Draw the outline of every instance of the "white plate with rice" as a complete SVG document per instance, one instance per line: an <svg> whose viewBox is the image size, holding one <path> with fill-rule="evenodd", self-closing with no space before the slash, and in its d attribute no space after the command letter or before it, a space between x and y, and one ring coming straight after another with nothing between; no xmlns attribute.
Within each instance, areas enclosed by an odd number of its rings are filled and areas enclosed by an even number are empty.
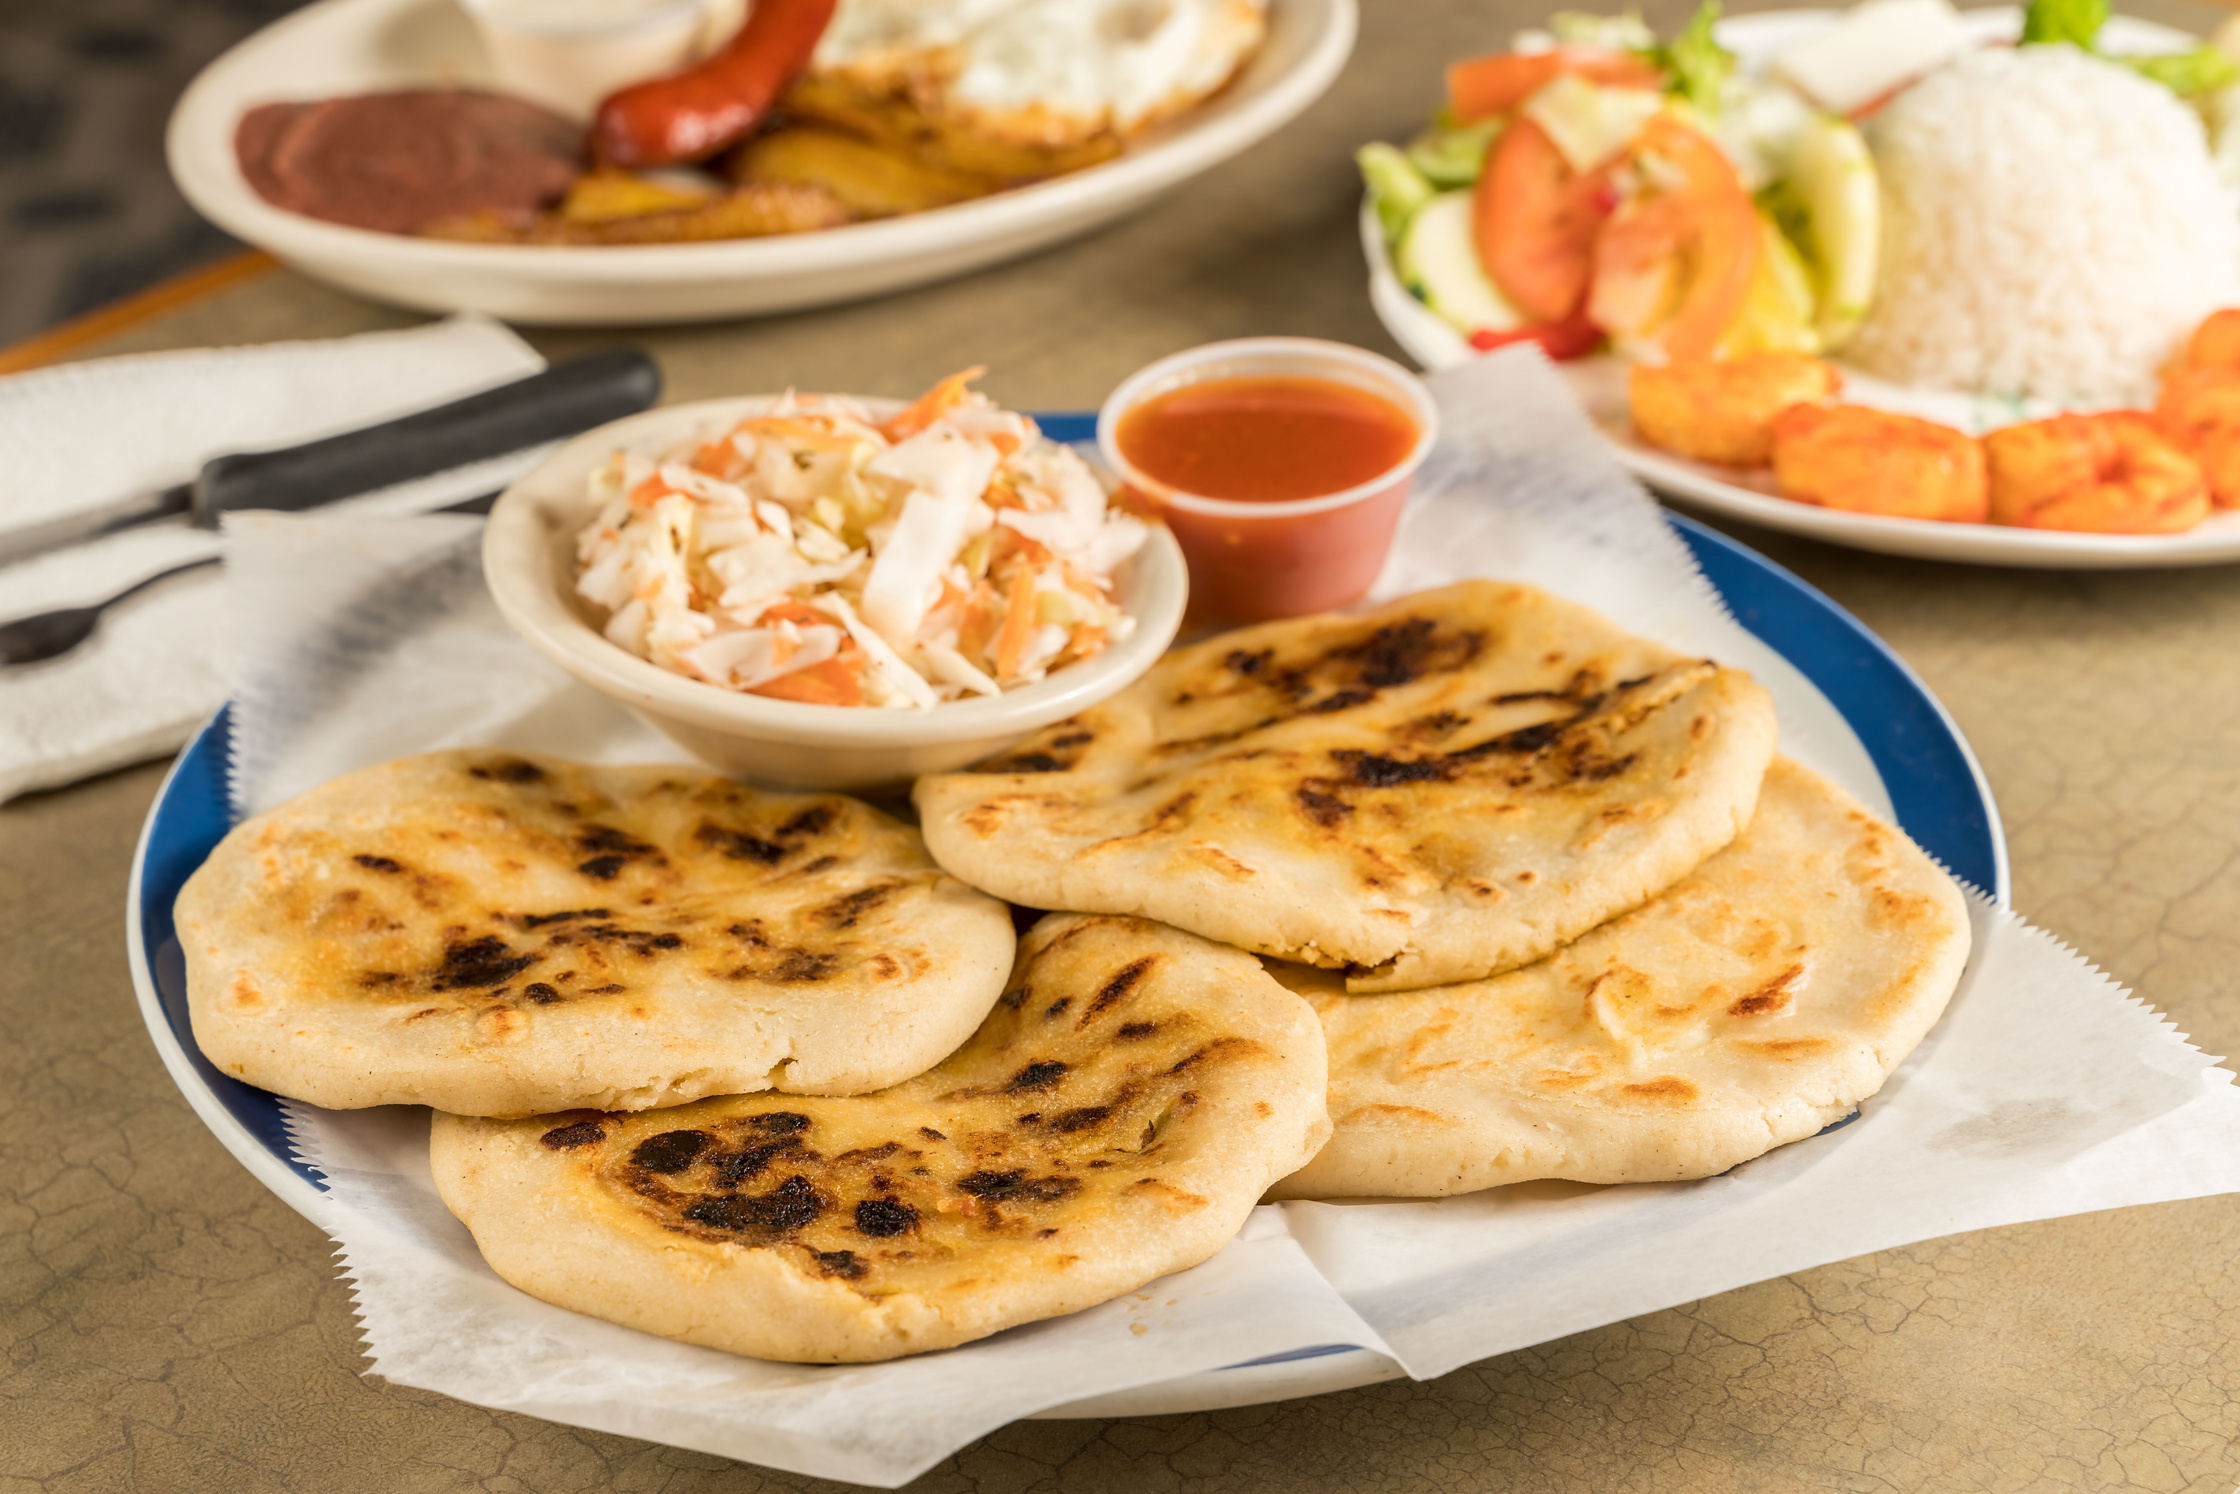
<svg viewBox="0 0 2240 1494"><path fill-rule="evenodd" d="M2040 568L2128 568L2185 566L2240 561L2240 511L2218 511L2186 534L2147 536L2065 533L1850 513L1795 502L1776 495L1770 472L1747 472L1699 463L1647 446L1633 436L1627 402L1626 363L1610 355L1560 365L1582 403L1611 440L1625 465L1660 494L1718 515L1853 548L1922 558ZM1396 274L1373 212L1365 203L1360 228L1371 271L1370 301L1387 330L1425 368L1437 370L1477 357L1462 334L1409 293ZM2055 405L1888 382L1844 365L1844 400L1924 417L1976 433L2055 411ZM1792 10L1735 17L1719 23L1718 38L1752 68L1832 22L1832 10ZM2101 33L2101 46L2116 53L2155 53L2190 49L2200 38L2156 23L2116 16ZM2048 323L2034 328L2026 341L2041 360L2080 355L2076 328ZM2019 10L1966 11L1966 24L1987 41L2011 40L2020 30ZM2037 260L2029 286L1992 287L2036 312L2059 277L2043 268L2054 261L2050 252ZM2100 234L2139 231L2128 215L2122 225L2086 224L2075 238L2080 267L2104 247ZM1956 288L1943 304L1953 320L1964 318L1970 296L1985 292L1981 284ZM2227 295L2240 290L2240 247L2218 269L2229 276ZM1967 353L1949 345L1917 355L1924 361ZM2120 400L2080 401L2074 408L2105 407ZM2226 237L2240 246L2240 219Z"/></svg>

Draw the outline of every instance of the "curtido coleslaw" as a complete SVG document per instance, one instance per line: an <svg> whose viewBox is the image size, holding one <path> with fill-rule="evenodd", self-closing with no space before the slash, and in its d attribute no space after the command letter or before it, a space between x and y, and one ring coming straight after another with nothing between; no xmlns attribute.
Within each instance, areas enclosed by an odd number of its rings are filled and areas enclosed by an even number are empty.
<svg viewBox="0 0 2240 1494"><path fill-rule="evenodd" d="M599 515L578 537L578 593L607 611L606 638L663 668L727 689L811 704L920 709L1027 685L1126 638L1136 624L1112 599L1113 575L1148 538L1146 523L1111 506L1103 483L1074 450L1045 438L1032 421L967 388L978 368L951 377L884 422L849 397L789 393L766 411L655 459L619 450L589 478Z"/></svg>

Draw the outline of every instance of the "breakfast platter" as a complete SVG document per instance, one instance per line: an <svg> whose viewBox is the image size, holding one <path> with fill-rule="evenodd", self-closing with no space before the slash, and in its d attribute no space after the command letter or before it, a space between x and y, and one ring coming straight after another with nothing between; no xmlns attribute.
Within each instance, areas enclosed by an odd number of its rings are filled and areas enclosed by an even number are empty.
<svg viewBox="0 0 2240 1494"><path fill-rule="evenodd" d="M2005 850L1995 807L1967 745L1939 704L1889 651L1827 599L1750 551L1685 520L1672 519L1672 526L1736 619L1779 653L1855 737L1895 819L1914 840L1953 873L2003 902L2006 888ZM130 895L131 960L144 1018L168 1069L211 1132L266 1186L313 1221L334 1227L328 1181L304 1161L280 1098L219 1069L195 1037L204 1019L190 1015L188 944L196 940L182 921L209 913L179 892L214 853L232 822L227 783L233 717L221 711L182 755L159 793L136 855ZM1382 1353L1329 1343L1050 1409L1044 1415L1160 1414L1319 1393L1394 1377L1400 1368ZM602 831L603 855L627 863L669 843L652 820ZM847 1101L794 1100L780 1113L767 1093L751 1114L784 1117L787 1127L826 1123L827 1109ZM573 770L500 758L487 764L506 783ZM1088 417L1057 416L1038 422L1055 440L1078 440L1090 434ZM542 1150L532 1146L523 1164L578 1144L575 1132L548 1131ZM498 958L495 950L452 961L469 981ZM447 1197L471 1216L472 1190L464 1180ZM1068 1060L1044 1058L1020 1072L1042 1085L1041 1065L1066 1068ZM432 803L448 791L432 782L411 798ZM1036 979L1038 988L1064 987L1054 972ZM749 859L796 854L775 844ZM947 813L930 797L922 803L929 817ZM1140 1026L1165 1021L1146 1008ZM887 1216L857 1212L858 1223ZM960 787L975 775L948 775ZM618 876L601 864L593 876ZM702 1119L705 1129L732 1124Z"/></svg>
<svg viewBox="0 0 2240 1494"><path fill-rule="evenodd" d="M1152 122L1117 155L1047 179L916 212L796 232L698 242L632 242L623 247L460 241L354 227L274 206L251 185L237 150L237 131L246 113L269 102L436 88L487 90L495 85L490 60L469 19L452 0L322 0L256 34L206 69L182 96L168 127L167 152L174 179L196 208L226 230L314 276L377 299L429 310L479 310L530 324L646 324L738 316L852 300L934 281L1021 255L1092 229L1236 155L1292 120L1327 89L1350 53L1357 23L1353 0L1276 0L1267 7L1265 40L1219 94L1169 120Z"/></svg>
<svg viewBox="0 0 2240 1494"><path fill-rule="evenodd" d="M1884 553L1966 563L2046 568L2147 568L2222 563L2240 559L2240 517L2219 503L2195 523L2160 526L2165 531L2117 533L2003 522L1954 522L1947 516L1811 501L1784 492L1773 468L1708 462L1647 438L1635 415L1628 389L1633 359L1614 352L1556 348L1560 370L1629 470L1661 494L1706 512L1832 543ZM1834 354L1845 404L1977 435L2070 410L2100 411L2124 406L2128 400L2103 396L2065 399L1943 388L1865 371ZM1420 282L1413 287L1373 195L1360 215L1359 232L1369 270L1369 299L1382 324L1421 366L1436 371L1479 356L1463 326L1427 304ZM1758 77L1832 32L1843 12L1802 8L1726 17L1711 29L1744 77ZM2095 46L2110 58L2195 57L2199 38L2146 20L2116 15L2099 28ZM2025 22L2019 9L1995 8L1963 12L1954 20L1969 45L2006 50ZM1877 101L1864 109L1866 138L1875 140ZM1946 319L1964 321L1976 311L1947 310Z"/></svg>

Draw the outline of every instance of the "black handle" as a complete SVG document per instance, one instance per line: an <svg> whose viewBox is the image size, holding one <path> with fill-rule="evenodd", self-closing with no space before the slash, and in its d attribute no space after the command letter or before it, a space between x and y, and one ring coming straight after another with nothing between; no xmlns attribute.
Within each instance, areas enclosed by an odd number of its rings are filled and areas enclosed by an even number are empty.
<svg viewBox="0 0 2240 1494"><path fill-rule="evenodd" d="M661 392L661 375L653 360L637 348L619 345L580 356L523 379L376 426L280 450L222 455L205 464L193 488L193 516L199 526L215 529L223 512L245 509L301 510L568 436L652 407Z"/></svg>

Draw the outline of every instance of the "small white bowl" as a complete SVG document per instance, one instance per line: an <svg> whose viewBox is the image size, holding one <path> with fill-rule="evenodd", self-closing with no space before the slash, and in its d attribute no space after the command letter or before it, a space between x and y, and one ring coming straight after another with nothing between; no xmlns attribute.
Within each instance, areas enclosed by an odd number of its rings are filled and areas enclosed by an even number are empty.
<svg viewBox="0 0 2240 1494"><path fill-rule="evenodd" d="M1187 598L1187 574L1180 550L1163 525L1116 576L1115 596L1137 625L1131 636L1092 659L1064 667L1041 682L995 697L944 703L928 710L835 707L777 700L727 690L669 672L607 640L600 631L599 609L575 594L575 540L597 511L587 491L588 474L619 448L658 456L703 428L720 428L769 407L775 395L712 400L655 410L598 428L572 440L506 491L492 509L483 544L485 578L503 616L525 640L559 667L633 710L689 751L728 774L770 785L828 790L869 790L899 785L919 775L959 768L1115 694L1147 671L1177 633ZM899 402L862 400L876 414L892 413Z"/></svg>
<svg viewBox="0 0 2240 1494"><path fill-rule="evenodd" d="M707 0L467 0L459 2L475 25L494 75L501 87L581 122L589 120L599 102L620 87L673 72L694 59L705 21Z"/></svg>

